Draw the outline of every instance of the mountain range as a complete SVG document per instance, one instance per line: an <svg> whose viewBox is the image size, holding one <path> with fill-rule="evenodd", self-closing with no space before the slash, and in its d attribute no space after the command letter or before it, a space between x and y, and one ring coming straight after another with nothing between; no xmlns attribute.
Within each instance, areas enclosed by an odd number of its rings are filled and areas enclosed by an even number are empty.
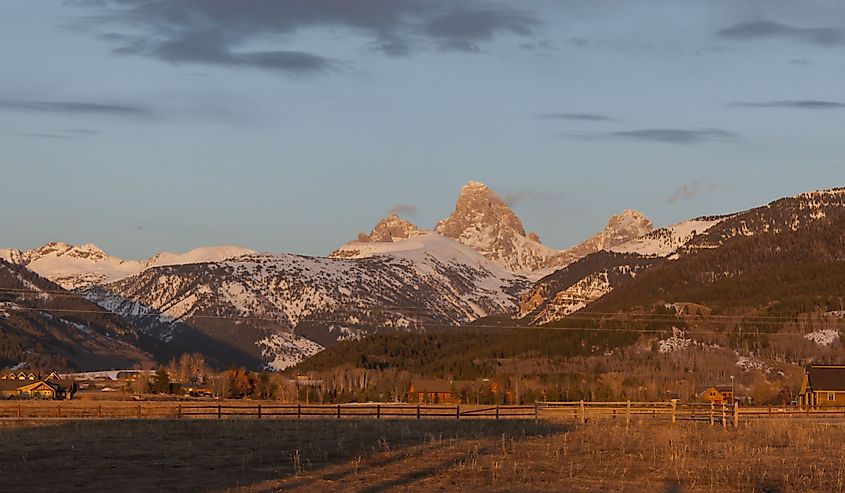
<svg viewBox="0 0 845 493"><path fill-rule="evenodd" d="M755 268L774 272L801 237L834 242L830 248L813 247L837 262L835 243L842 238L824 232L839 221L845 208L845 192L841 189L803 194L733 215L701 217L656 230L648 217L629 209L611 217L603 230L578 245L562 250L544 245L537 234L528 232L513 210L487 186L472 181L461 188L453 213L430 229L421 228L394 214L378 222L369 234L364 233L326 257L260 253L234 246L200 248L184 254L160 254L142 261L113 258L95 246L52 243L31 251L0 250L0 267L12 273L0 278L3 337L13 338L19 349L46 340L26 357L58 355L67 367L94 370L110 364L166 359L185 352L200 352L216 364L285 369L340 341L382 333L431 331L473 323L520 326L554 326L577 312L647 309L656 303L685 301L679 294L738 279L765 257L775 264ZM111 329L62 316L52 305L31 305L31 296L47 296L86 305L85 315L110 317ZM127 355L124 360L80 358L68 352L71 342L90 335L86 352ZM23 321L23 313L37 317L64 345L22 327L36 324ZM768 252L761 245L779 244L780 250ZM26 352L8 350L8 361ZM42 284L50 293L35 293Z"/></svg>

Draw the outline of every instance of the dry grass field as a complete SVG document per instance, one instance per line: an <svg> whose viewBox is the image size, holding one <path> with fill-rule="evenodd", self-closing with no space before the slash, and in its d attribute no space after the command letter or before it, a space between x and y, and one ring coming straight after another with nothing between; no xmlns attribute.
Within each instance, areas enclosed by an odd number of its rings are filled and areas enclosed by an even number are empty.
<svg viewBox="0 0 845 493"><path fill-rule="evenodd" d="M548 421L345 420L259 421L255 420L189 421L164 420L0 421L0 490L5 492L70 491L206 491L210 492L341 491L375 492L388 491L681 491L685 492L734 491L845 491L845 422L775 419L743 423L737 431L703 423L636 420L628 428L623 421L597 421L584 424Z"/></svg>

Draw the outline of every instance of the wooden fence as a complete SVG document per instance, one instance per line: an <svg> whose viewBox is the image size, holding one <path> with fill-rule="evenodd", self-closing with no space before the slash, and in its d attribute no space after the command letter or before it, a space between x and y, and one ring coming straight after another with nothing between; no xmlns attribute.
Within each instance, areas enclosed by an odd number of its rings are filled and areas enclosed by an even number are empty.
<svg viewBox="0 0 845 493"><path fill-rule="evenodd" d="M208 404L188 403L134 403L101 401L97 403L57 402L45 402L32 401L17 403L0 402L0 419L221 419L354 419L358 418L397 419L538 419L538 406L468 406L385 404L286 404L265 403L257 404L231 403Z"/></svg>
<svg viewBox="0 0 845 493"><path fill-rule="evenodd" d="M179 402L139 402L107 401L94 402L72 401L0 401L0 419L337 419L527 419L572 420L582 423L609 419L631 421L635 419L656 419L668 421L698 421L725 427L739 425L743 420L777 418L825 418L845 421L845 406L821 406L813 408L793 406L752 407L703 403L661 402L539 402L532 405L510 406L454 405L416 405L389 403L345 404L280 404L272 402L248 403L241 401L230 401L215 403Z"/></svg>

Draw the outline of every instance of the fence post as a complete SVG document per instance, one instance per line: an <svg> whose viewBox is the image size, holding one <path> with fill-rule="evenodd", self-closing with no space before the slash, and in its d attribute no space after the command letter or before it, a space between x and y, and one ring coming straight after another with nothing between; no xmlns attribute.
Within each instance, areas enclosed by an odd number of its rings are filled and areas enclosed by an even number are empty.
<svg viewBox="0 0 845 493"><path fill-rule="evenodd" d="M337 419L340 420L341 418L341 408L340 404L337 404L337 408L336 411L337 415Z"/></svg>
<svg viewBox="0 0 845 493"><path fill-rule="evenodd" d="M583 400L581 400L580 403L579 407L580 411L580 422L582 423L586 423L585 404Z"/></svg>
<svg viewBox="0 0 845 493"><path fill-rule="evenodd" d="M97 418L102 418L102 408L100 404L98 404L97 409Z"/></svg>
<svg viewBox="0 0 845 493"><path fill-rule="evenodd" d="M714 420L715 406L713 401L711 401L710 404L710 409L709 422L710 426L714 426Z"/></svg>
<svg viewBox="0 0 845 493"><path fill-rule="evenodd" d="M739 403L736 401L734 401L734 426L735 430L738 426L739 420Z"/></svg>
<svg viewBox="0 0 845 493"><path fill-rule="evenodd" d="M671 403L672 411L672 424L676 424L677 405L677 401L676 399L672 399Z"/></svg>
<svg viewBox="0 0 845 493"><path fill-rule="evenodd" d="M421 418L421 409L420 404L417 404L416 409L416 418L419 419Z"/></svg>
<svg viewBox="0 0 845 493"><path fill-rule="evenodd" d="M177 408L177 415L178 419L182 419L182 406L180 403Z"/></svg>
<svg viewBox="0 0 845 493"><path fill-rule="evenodd" d="M19 403L17 406L17 418L21 418L21 406Z"/></svg>
<svg viewBox="0 0 845 493"><path fill-rule="evenodd" d="M539 403L535 401L534 408L534 414L535 422L539 422Z"/></svg>
<svg viewBox="0 0 845 493"><path fill-rule="evenodd" d="M727 428L726 406L724 402L722 404L722 423L723 429Z"/></svg>
<svg viewBox="0 0 845 493"><path fill-rule="evenodd" d="M142 415L141 405L139 402L137 410L137 419L141 419Z"/></svg>
<svg viewBox="0 0 845 493"><path fill-rule="evenodd" d="M381 408L380 404L377 404L376 409L376 415L377 419L381 419Z"/></svg>
<svg viewBox="0 0 845 493"><path fill-rule="evenodd" d="M262 408L261 404L258 404L257 409L257 418L260 419L262 418Z"/></svg>
<svg viewBox="0 0 845 493"><path fill-rule="evenodd" d="M626 414L626 426L630 425L631 419L631 403L630 398L628 401L627 399Z"/></svg>
<svg viewBox="0 0 845 493"><path fill-rule="evenodd" d="M217 410L217 415L218 419L222 419L222 406L219 404L218 403Z"/></svg>
<svg viewBox="0 0 845 493"><path fill-rule="evenodd" d="M301 414L302 416L301 409L301 405L299 402L297 405L297 419L301 419Z"/></svg>
<svg viewBox="0 0 845 493"><path fill-rule="evenodd" d="M456 419L459 420L460 420L460 404L456 405Z"/></svg>
<svg viewBox="0 0 845 493"><path fill-rule="evenodd" d="M499 420L500 418L500 409L498 404L496 405L495 414L496 420Z"/></svg>

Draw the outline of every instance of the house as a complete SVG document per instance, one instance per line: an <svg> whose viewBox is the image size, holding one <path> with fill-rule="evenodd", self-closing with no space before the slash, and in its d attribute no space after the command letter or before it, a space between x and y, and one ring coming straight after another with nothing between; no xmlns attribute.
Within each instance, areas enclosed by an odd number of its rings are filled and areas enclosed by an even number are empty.
<svg viewBox="0 0 845 493"><path fill-rule="evenodd" d="M0 399L21 398L60 399L70 399L74 391L74 382L61 379L56 373L50 373L46 379L41 378L32 372L5 372L0 375Z"/></svg>
<svg viewBox="0 0 845 493"><path fill-rule="evenodd" d="M509 391L503 390L497 381L486 379L476 381L468 380L458 380L448 381L428 379L417 379L411 381L408 392L408 401L412 403L446 404L477 403L482 402L507 404L513 402L513 394Z"/></svg>
<svg viewBox="0 0 845 493"><path fill-rule="evenodd" d="M408 392L408 398L409 402L423 404L447 404L460 403L460 393L454 389L452 383L447 381L428 379L417 379L411 381Z"/></svg>
<svg viewBox="0 0 845 493"><path fill-rule="evenodd" d="M799 404L805 406L845 406L845 365L811 365L805 368L805 373L798 399Z"/></svg>
<svg viewBox="0 0 845 493"><path fill-rule="evenodd" d="M701 400L712 403L716 405L734 405L734 391L732 386L728 385L718 385L706 388L698 394Z"/></svg>

